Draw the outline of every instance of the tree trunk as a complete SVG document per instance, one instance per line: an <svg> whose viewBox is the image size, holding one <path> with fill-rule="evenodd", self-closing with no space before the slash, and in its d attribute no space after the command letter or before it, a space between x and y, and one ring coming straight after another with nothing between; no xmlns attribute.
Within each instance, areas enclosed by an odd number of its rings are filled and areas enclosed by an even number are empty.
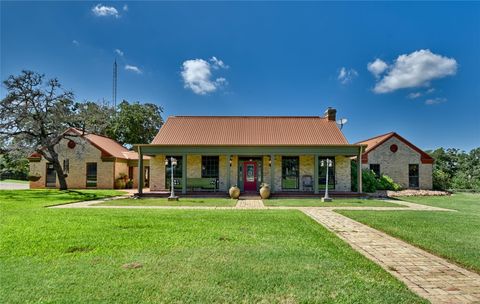
<svg viewBox="0 0 480 304"><path fill-rule="evenodd" d="M58 179L60 188L58 189L63 190L67 190L68 188L65 176L64 175L63 169L59 162L58 158L55 158L53 164L53 166L57 174Z"/></svg>
<svg viewBox="0 0 480 304"><path fill-rule="evenodd" d="M59 186L59 190L67 190L68 188L65 176L64 177L64 172L59 160L58 155L55 151L53 147L48 147L47 149L50 155L50 159L46 159L48 160L52 163L55 171L56 171L60 187Z"/></svg>

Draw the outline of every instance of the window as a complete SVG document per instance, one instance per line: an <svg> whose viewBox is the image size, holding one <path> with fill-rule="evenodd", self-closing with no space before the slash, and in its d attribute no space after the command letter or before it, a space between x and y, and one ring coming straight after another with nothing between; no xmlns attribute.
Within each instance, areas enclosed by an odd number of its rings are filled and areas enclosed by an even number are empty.
<svg viewBox="0 0 480 304"><path fill-rule="evenodd" d="M86 187L97 187L97 163L87 163L86 166Z"/></svg>
<svg viewBox="0 0 480 304"><path fill-rule="evenodd" d="M419 186L419 165L417 164L409 164L409 187L412 188L418 188Z"/></svg>
<svg viewBox="0 0 480 304"><path fill-rule="evenodd" d="M202 156L202 178L218 178L219 176L219 157L217 156Z"/></svg>
<svg viewBox="0 0 480 304"><path fill-rule="evenodd" d="M299 157L282 157L282 189L299 189Z"/></svg>
<svg viewBox="0 0 480 304"><path fill-rule="evenodd" d="M380 177L380 164L370 164L370 170L374 172L377 177Z"/></svg>
<svg viewBox="0 0 480 304"><path fill-rule="evenodd" d="M69 159L64 159L63 164L63 168L64 174L68 174L69 172Z"/></svg>
<svg viewBox="0 0 480 304"><path fill-rule="evenodd" d="M318 167L319 177L318 181L319 183L319 189L324 190L325 190L326 180L326 174L327 170L326 163L327 158L332 162L332 166L328 168L328 189L331 190L335 189L335 157L320 157L318 163L319 169ZM323 161L323 165L322 167L322 163Z"/></svg>
<svg viewBox="0 0 480 304"><path fill-rule="evenodd" d="M165 184L166 189L170 189L171 185L171 166L170 161L171 157L175 158L177 160L177 164L174 168L173 170L174 180L174 185L175 189L181 189L182 187L183 160L182 156L167 156L166 159L168 159L168 164L165 169L165 174L166 174L165 178L166 186Z"/></svg>

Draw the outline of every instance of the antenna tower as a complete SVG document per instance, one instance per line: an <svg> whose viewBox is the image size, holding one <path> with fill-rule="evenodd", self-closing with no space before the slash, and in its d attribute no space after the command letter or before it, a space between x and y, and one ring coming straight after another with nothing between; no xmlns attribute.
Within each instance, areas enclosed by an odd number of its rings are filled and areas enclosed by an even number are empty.
<svg viewBox="0 0 480 304"><path fill-rule="evenodd" d="M113 93L112 100L114 108L116 111L117 99L117 65L116 58L113 65Z"/></svg>

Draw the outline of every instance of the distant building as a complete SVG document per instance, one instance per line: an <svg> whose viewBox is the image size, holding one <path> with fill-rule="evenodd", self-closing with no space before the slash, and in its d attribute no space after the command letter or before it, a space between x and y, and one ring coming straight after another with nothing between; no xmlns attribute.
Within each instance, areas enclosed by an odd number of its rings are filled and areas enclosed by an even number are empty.
<svg viewBox="0 0 480 304"><path fill-rule="evenodd" d="M76 136L69 139L62 139L56 149L65 174L67 175L66 179L69 188L78 189L88 188L109 189L115 188L115 181L122 176L127 180L131 179L134 187L138 187L138 155L135 151L130 151L117 142L107 137L94 134L84 134L83 136L81 131L71 128L65 132ZM57 176L52 164L47 161L39 153L34 153L29 157L30 167L30 175L35 175L40 177L35 181L30 181L30 188L55 188L59 186ZM144 157L144 174L148 186L149 168L149 157Z"/></svg>
<svg viewBox="0 0 480 304"><path fill-rule="evenodd" d="M404 188L419 189L432 189L432 170L434 159L426 153L401 136L394 132L392 132L375 137L356 143L362 145L366 145L365 151L362 155L362 168L374 171L377 175L384 174L390 177Z"/></svg>

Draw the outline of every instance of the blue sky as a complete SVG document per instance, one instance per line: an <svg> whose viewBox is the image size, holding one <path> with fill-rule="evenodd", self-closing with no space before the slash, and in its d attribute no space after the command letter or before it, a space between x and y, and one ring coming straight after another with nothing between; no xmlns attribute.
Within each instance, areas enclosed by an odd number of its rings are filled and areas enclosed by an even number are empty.
<svg viewBox="0 0 480 304"><path fill-rule="evenodd" d="M322 115L328 105L337 108L339 117L346 117L349 121L343 131L351 143L390 131L397 132L422 148L455 147L468 150L480 146L480 3L315 3L263 2L228 3L122 2L111 2L1 2L1 80L26 68L58 77L65 87L73 90L78 100L112 100L112 64L115 57L119 63L118 99L156 103L165 107L165 115ZM1 98L7 93L2 87Z"/></svg>

